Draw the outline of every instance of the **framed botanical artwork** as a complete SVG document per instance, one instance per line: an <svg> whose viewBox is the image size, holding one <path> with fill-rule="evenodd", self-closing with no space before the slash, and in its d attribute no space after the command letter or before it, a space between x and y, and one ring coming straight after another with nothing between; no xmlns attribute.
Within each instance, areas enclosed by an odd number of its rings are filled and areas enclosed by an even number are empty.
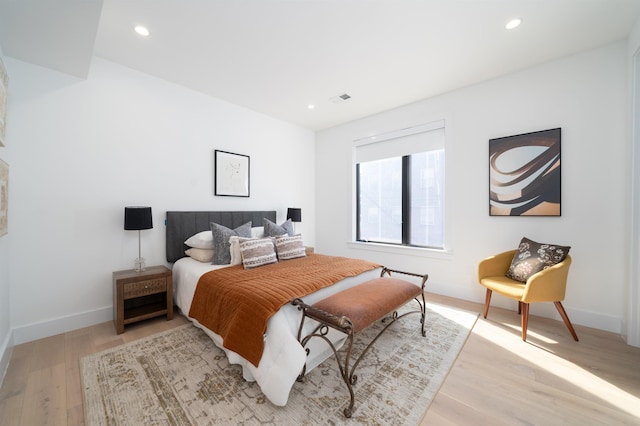
<svg viewBox="0 0 640 426"><path fill-rule="evenodd" d="M9 165L0 159L0 236L7 234L8 230L8 193L9 171Z"/></svg>
<svg viewBox="0 0 640 426"><path fill-rule="evenodd" d="M215 150L214 161L214 194L218 196L225 196L250 197L250 157L245 155L237 154L219 150Z"/></svg>
<svg viewBox="0 0 640 426"><path fill-rule="evenodd" d="M489 140L489 210L491 216L561 216L561 128L547 130L493 139Z"/></svg>
<svg viewBox="0 0 640 426"><path fill-rule="evenodd" d="M6 121L8 105L8 76L5 67L0 57L0 146L5 146Z"/></svg>

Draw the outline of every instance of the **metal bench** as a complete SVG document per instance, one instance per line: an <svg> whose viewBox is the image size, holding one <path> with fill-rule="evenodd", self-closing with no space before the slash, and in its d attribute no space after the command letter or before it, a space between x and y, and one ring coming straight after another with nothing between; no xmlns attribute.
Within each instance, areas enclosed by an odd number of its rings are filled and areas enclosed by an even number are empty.
<svg viewBox="0 0 640 426"><path fill-rule="evenodd" d="M357 382L356 368L366 353L389 326L402 317L414 313L420 313L421 333L425 337L425 306L424 287L429 276L383 268L380 277L363 283L335 294L311 305L307 304L298 297L290 302L303 313L298 333L298 339L304 348L313 336L325 340L334 352L341 374L350 394L350 405L343 411L346 417L351 417L354 403L353 385ZM354 335L380 319L385 323L391 319L366 347L350 368L350 362ZM328 337L329 327L347 335L347 348L343 365L334 345ZM399 315L397 309L413 299L416 301L420 308ZM420 278L422 282L420 286L402 279L391 278L392 272ZM311 333L303 337L302 333L306 317L319 322ZM306 364L297 380L302 381L306 370Z"/></svg>

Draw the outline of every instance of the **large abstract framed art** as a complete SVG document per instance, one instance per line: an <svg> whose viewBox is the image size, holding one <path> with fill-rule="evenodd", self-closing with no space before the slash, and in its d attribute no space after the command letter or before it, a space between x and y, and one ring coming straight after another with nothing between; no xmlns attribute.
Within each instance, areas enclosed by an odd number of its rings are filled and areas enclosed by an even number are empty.
<svg viewBox="0 0 640 426"><path fill-rule="evenodd" d="M547 130L493 139L489 140L490 184L490 194L489 207L491 216L561 216L561 128Z"/></svg>

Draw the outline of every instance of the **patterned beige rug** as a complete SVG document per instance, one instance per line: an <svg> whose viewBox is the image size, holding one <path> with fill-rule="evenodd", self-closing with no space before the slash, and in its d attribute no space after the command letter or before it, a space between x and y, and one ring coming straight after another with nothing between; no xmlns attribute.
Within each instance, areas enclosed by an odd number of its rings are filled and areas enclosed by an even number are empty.
<svg viewBox="0 0 640 426"><path fill-rule="evenodd" d="M85 420L87 425L262 425L290 425L364 423L371 425L418 425L450 369L477 318L477 314L435 304L427 304L426 338L420 335L418 314L407 316L390 327L380 338L365 357L358 368L358 382L354 387L356 398L352 419L346 419L342 413L349 400L348 393L333 356L309 373L302 383L295 382L286 407L273 406L263 395L257 385L243 381L240 366L229 364L226 357L201 330L189 324L96 354L82 358L80 362L83 384ZM358 334L354 348L356 355L376 333L380 326L376 324Z"/></svg>

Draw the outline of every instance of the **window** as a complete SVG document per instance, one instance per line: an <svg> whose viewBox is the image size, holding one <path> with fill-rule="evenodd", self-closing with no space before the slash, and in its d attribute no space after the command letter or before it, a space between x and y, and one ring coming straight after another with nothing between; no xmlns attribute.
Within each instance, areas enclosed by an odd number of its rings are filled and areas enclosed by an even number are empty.
<svg viewBox="0 0 640 426"><path fill-rule="evenodd" d="M356 169L356 241L371 242L444 249L444 167L445 163L444 140L444 122L438 122L393 133L384 137L368 138L362 141L356 141L355 153Z"/></svg>

